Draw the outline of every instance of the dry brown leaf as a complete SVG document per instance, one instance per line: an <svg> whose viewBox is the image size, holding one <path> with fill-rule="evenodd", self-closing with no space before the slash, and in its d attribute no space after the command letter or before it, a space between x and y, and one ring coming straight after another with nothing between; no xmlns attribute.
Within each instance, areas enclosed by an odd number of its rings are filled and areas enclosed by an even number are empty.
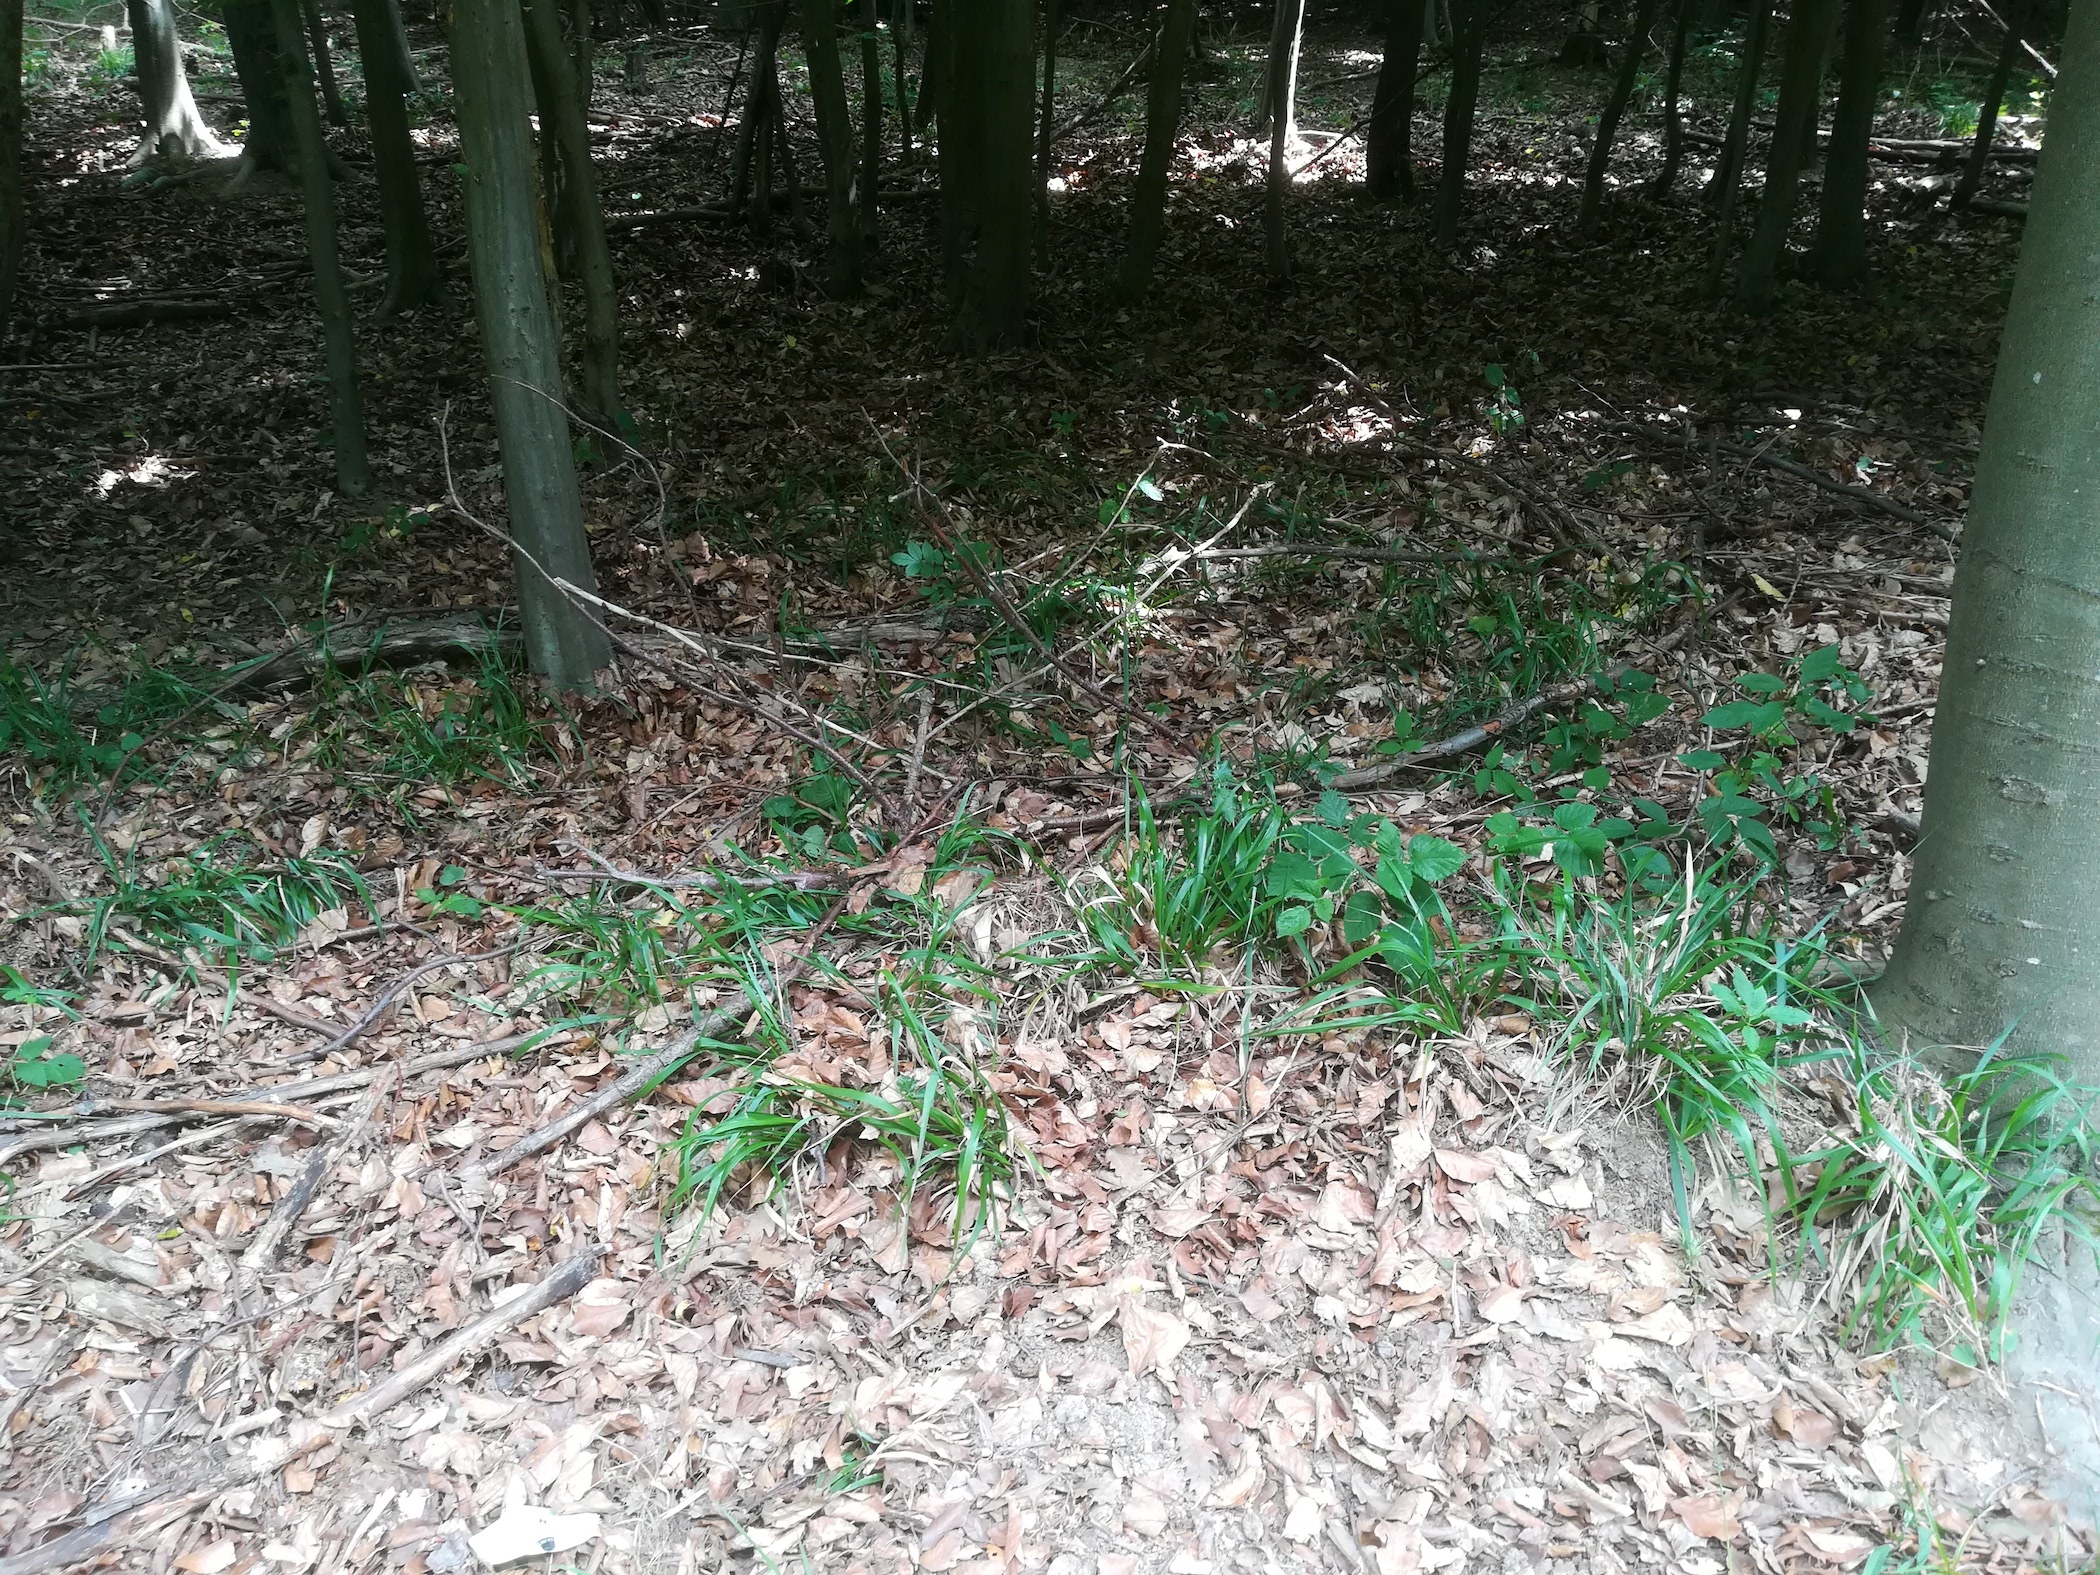
<svg viewBox="0 0 2100 1575"><path fill-rule="evenodd" d="M572 1324L578 1334L600 1338L610 1335L627 1321L633 1310L632 1296L633 1287L616 1280L601 1278L590 1282L578 1296L572 1308Z"/></svg>
<svg viewBox="0 0 2100 1575"><path fill-rule="evenodd" d="M231 1538L222 1538L174 1559L175 1567L192 1575L215 1575L233 1565L237 1555L236 1542Z"/></svg>
<svg viewBox="0 0 2100 1575"><path fill-rule="evenodd" d="M1739 1533L1740 1525L1736 1512L1739 1502L1737 1495L1724 1496L1709 1493L1670 1500L1670 1509L1696 1536L1728 1543Z"/></svg>
<svg viewBox="0 0 2100 1575"><path fill-rule="evenodd" d="M1497 1171L1493 1161L1479 1154L1464 1150L1438 1147L1434 1151L1437 1165L1447 1178L1463 1184L1474 1185L1493 1179Z"/></svg>
<svg viewBox="0 0 2100 1575"><path fill-rule="evenodd" d="M1172 1361L1190 1342L1193 1335L1189 1325L1171 1313L1147 1307L1135 1297L1124 1300L1118 1313L1126 1354L1132 1378L1157 1369L1171 1370Z"/></svg>
<svg viewBox="0 0 2100 1575"><path fill-rule="evenodd" d="M1499 1285L1479 1296L1476 1303L1476 1309L1481 1317L1491 1323L1507 1323L1520 1319L1525 1292L1522 1287Z"/></svg>

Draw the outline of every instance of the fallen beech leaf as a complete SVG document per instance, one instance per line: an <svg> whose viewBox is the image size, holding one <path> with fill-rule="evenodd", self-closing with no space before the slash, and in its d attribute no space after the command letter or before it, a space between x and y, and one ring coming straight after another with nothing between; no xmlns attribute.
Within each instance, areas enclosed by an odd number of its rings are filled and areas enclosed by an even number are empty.
<svg viewBox="0 0 2100 1575"><path fill-rule="evenodd" d="M1520 1318L1525 1293L1522 1287L1499 1285L1479 1297L1476 1306L1480 1316L1489 1322L1498 1324L1511 1322Z"/></svg>
<svg viewBox="0 0 2100 1575"><path fill-rule="evenodd" d="M1485 1157L1465 1150L1437 1148L1434 1153L1438 1167L1449 1179L1465 1184L1477 1184L1492 1179L1497 1171L1494 1163Z"/></svg>
<svg viewBox="0 0 2100 1575"><path fill-rule="evenodd" d="M224 1538L197 1549L174 1560L175 1567L192 1575L215 1575L231 1566L236 1558L236 1544L232 1538Z"/></svg>
<svg viewBox="0 0 2100 1575"><path fill-rule="evenodd" d="M1190 1234L1215 1217L1216 1209L1196 1204L1177 1204L1154 1209L1148 1217L1153 1228L1169 1238L1179 1239Z"/></svg>
<svg viewBox="0 0 2100 1575"><path fill-rule="evenodd" d="M1170 1517L1168 1508L1156 1492L1142 1486L1133 1486L1123 1509L1123 1524L1136 1536L1150 1538L1159 1536L1166 1530Z"/></svg>
<svg viewBox="0 0 2100 1575"><path fill-rule="evenodd" d="M1724 1542L1732 1541L1741 1527L1734 1512L1735 1504L1732 1494L1728 1500L1711 1493L1674 1499L1670 1503L1670 1509L1695 1535Z"/></svg>
<svg viewBox="0 0 2100 1575"><path fill-rule="evenodd" d="M1173 1360L1190 1342L1192 1332L1189 1326L1173 1314L1149 1308L1133 1297L1124 1301L1119 1316L1127 1359L1132 1377L1140 1377L1154 1369L1170 1369Z"/></svg>
<svg viewBox="0 0 2100 1575"><path fill-rule="evenodd" d="M572 1322L577 1334L602 1338L617 1330L631 1314L632 1306L627 1287L615 1280L602 1278L589 1283L578 1296L572 1308Z"/></svg>
<svg viewBox="0 0 2100 1575"><path fill-rule="evenodd" d="M1258 1496L1264 1477L1259 1451L1250 1439L1244 1444L1241 1468L1232 1477L1221 1483L1204 1502L1206 1508L1238 1508L1250 1503Z"/></svg>
<svg viewBox="0 0 2100 1575"><path fill-rule="evenodd" d="M1815 1551L1826 1558L1843 1565L1848 1565L1864 1559L1875 1549L1876 1543L1856 1534L1842 1531L1804 1528L1801 1536Z"/></svg>
<svg viewBox="0 0 2100 1575"><path fill-rule="evenodd" d="M1343 1180L1330 1182L1322 1190L1315 1211L1314 1223L1323 1230L1340 1234L1367 1224L1375 1217L1376 1198L1367 1188L1354 1181Z"/></svg>

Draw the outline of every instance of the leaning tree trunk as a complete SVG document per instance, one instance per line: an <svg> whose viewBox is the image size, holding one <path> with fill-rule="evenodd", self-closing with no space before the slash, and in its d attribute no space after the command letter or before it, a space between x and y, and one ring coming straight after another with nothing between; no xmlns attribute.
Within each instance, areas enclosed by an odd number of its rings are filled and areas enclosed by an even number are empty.
<svg viewBox="0 0 2100 1575"><path fill-rule="evenodd" d="M1305 0L1277 0L1277 17L1266 75L1270 142L1264 211L1265 265L1270 279L1285 279L1292 273L1292 264L1286 198L1291 179L1290 148L1294 130L1296 86ZM1165 62L1155 59L1155 73L1162 69Z"/></svg>
<svg viewBox="0 0 2100 1575"><path fill-rule="evenodd" d="M172 0L128 0L127 11L133 37L134 56L145 120L145 131L132 162L138 163L160 156L178 164L226 156L227 150L205 122L193 98L181 57ZM20 0L9 0L16 12L23 10ZM20 71L14 72L19 95Z"/></svg>
<svg viewBox="0 0 2100 1575"><path fill-rule="evenodd" d="M1781 89L1755 228L1739 267L1735 305L1746 313L1761 314L1772 310L1779 271L1795 209L1800 172L1818 120L1822 78L1837 14L1836 0L1796 0L1783 68Z"/></svg>
<svg viewBox="0 0 2100 1575"><path fill-rule="evenodd" d="M1885 22L1883 0L1847 0L1839 95L1824 172L1815 245L1810 260L1810 270L1817 282L1829 289L1855 289L1866 283L1869 273L1866 208L1869 174L1868 152L1883 66Z"/></svg>
<svg viewBox="0 0 2100 1575"><path fill-rule="evenodd" d="M22 67L24 0L0 0L0 344L7 341L13 300L25 250L26 212L22 165L24 106Z"/></svg>
<svg viewBox="0 0 2100 1575"><path fill-rule="evenodd" d="M291 173L295 168L297 143L286 94L285 78L272 15L272 0L222 0L221 15L247 109L248 129L240 152L252 167Z"/></svg>
<svg viewBox="0 0 2100 1575"><path fill-rule="evenodd" d="M1996 126L2011 73L2022 46L2023 34L2020 0L2006 0L2005 33L1981 106L1970 152L1952 198L1952 206L1965 209L1974 199L1990 157Z"/></svg>
<svg viewBox="0 0 2100 1575"><path fill-rule="evenodd" d="M1018 342L1024 333L1031 286L1034 44L1033 8L1029 0L948 0L936 27L953 35L940 78L940 154L945 238L958 297L953 336L957 345L979 350ZM952 192L959 205L950 220L948 166L951 155L960 156L961 185Z"/></svg>
<svg viewBox="0 0 2100 1575"><path fill-rule="evenodd" d="M362 495L370 486L352 309L340 263L332 179L326 154L325 134L306 55L303 18L298 0L272 0L277 52L285 74L285 99L296 141L308 247L324 338L326 371L338 488L348 498Z"/></svg>
<svg viewBox="0 0 2100 1575"><path fill-rule="evenodd" d="M852 119L844 83L843 68L833 0L802 0L802 27L811 98L826 181L828 216L828 239L825 290L836 299L861 294L861 234L855 210L856 165Z"/></svg>
<svg viewBox="0 0 2100 1575"><path fill-rule="evenodd" d="M349 118L337 81L327 35L327 25L318 0L300 0L305 35L312 52L312 59L320 87L323 106L329 123L339 128L348 128Z"/></svg>
<svg viewBox="0 0 2100 1575"><path fill-rule="evenodd" d="M1706 283L1706 295L1718 297L1725 277L1756 90L1771 16L1772 0L1751 0L1751 11L1729 124L1709 192L1717 204L1715 234Z"/></svg>
<svg viewBox="0 0 2100 1575"><path fill-rule="evenodd" d="M1697 0L1678 0L1664 93L1664 160L1649 189L1650 195L1657 198L1665 196L1672 190L1681 163L1684 143L1680 95L1689 32Z"/></svg>
<svg viewBox="0 0 2100 1575"><path fill-rule="evenodd" d="M1588 164L1577 224L1578 230L1589 230L1601 211L1611 153L1618 126L1636 86L1639 71L1662 0L1639 0L1625 57L1600 117L1596 138Z"/></svg>
<svg viewBox="0 0 2100 1575"><path fill-rule="evenodd" d="M387 282L381 310L389 315L435 303L442 295L442 275L437 262L421 188L406 99L410 89L394 34L399 12L390 0L354 0L354 17L365 82L366 113L374 149L376 182L387 257Z"/></svg>
<svg viewBox="0 0 2100 1575"><path fill-rule="evenodd" d="M532 669L563 690L584 690L610 658L609 640L593 614L552 583L556 578L589 593L596 591L562 392L559 337L542 260L524 28L517 0L453 0L451 54L462 157L469 252L508 502L525 644Z"/></svg>
<svg viewBox="0 0 2100 1575"><path fill-rule="evenodd" d="M1435 203L1436 244L1446 249L1456 245L1463 210L1466 175L1478 96L1486 23L1487 0L1450 0L1454 58L1452 80L1444 116L1443 161Z"/></svg>
<svg viewBox="0 0 2100 1575"><path fill-rule="evenodd" d="M1118 283L1119 292L1127 299L1138 299L1148 291L1164 229L1166 191L1182 107L1183 85L1195 16L1195 0L1169 0L1155 47L1155 63L1148 96L1146 136L1131 211L1131 225Z"/></svg>
<svg viewBox="0 0 2100 1575"><path fill-rule="evenodd" d="M572 58L566 46L555 0L524 0L523 9L529 58L538 60L533 79L546 98L539 104L542 140L552 140L560 150L562 201L559 217L575 261L585 304L585 330L580 366L581 400L590 422L617 433L627 424L619 389L618 304L616 282L590 146L588 126Z"/></svg>
<svg viewBox="0 0 2100 1575"><path fill-rule="evenodd" d="M1870 993L1885 1036L1916 1048L1989 1045L2010 1029L2012 1049L2062 1054L2079 1082L2100 1082L2100 791L2100 537L2092 502L2100 496L2100 203L2100 6L2073 0L1991 396L1953 594L1924 805L1903 929L1888 970Z"/></svg>
<svg viewBox="0 0 2100 1575"><path fill-rule="evenodd" d="M1366 187L1377 200L1413 201L1414 187L1411 141L1412 121L1428 0L1389 0L1385 46L1374 93L1374 100L1366 136Z"/></svg>

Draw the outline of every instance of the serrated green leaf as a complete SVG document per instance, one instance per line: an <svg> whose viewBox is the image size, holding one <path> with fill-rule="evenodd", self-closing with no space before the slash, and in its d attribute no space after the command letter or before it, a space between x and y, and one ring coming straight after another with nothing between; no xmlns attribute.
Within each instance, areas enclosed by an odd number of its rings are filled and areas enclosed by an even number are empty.
<svg viewBox="0 0 2100 1575"><path fill-rule="evenodd" d="M1436 884L1453 876L1463 867L1466 857L1465 850L1449 840L1425 833L1414 836L1408 844L1407 857L1408 868L1415 877L1429 884Z"/></svg>

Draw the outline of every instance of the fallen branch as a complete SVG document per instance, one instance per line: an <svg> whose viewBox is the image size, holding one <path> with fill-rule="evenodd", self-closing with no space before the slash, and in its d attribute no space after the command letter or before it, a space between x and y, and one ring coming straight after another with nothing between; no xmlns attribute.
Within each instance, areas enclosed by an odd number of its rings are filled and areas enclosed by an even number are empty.
<svg viewBox="0 0 2100 1575"><path fill-rule="evenodd" d="M1472 751L1545 711L1559 708L1598 692L1636 670L1637 664L1626 659L1602 671L1542 689L1518 701L1486 721L1376 764L1340 774L1328 785L1342 793L1374 789L1402 771ZM1682 642L1700 623L1696 612L1655 643L1650 657L1663 655ZM1731 597L1713 610L1717 614L1732 605L1737 598Z"/></svg>
<svg viewBox="0 0 2100 1575"><path fill-rule="evenodd" d="M1248 560L1287 558L1423 565L1456 564L1497 564L1510 562L1505 558L1491 558L1465 552L1438 552L1348 545L1288 542L1237 548L1208 548L1191 551L1183 561Z"/></svg>
<svg viewBox="0 0 2100 1575"><path fill-rule="evenodd" d="M375 1078L353 1119L344 1123L335 1137L312 1153L290 1190L279 1201L238 1261L241 1274L249 1282L268 1269L281 1245L312 1202L324 1178L373 1119L388 1087L384 1079Z"/></svg>
<svg viewBox="0 0 2100 1575"><path fill-rule="evenodd" d="M232 316L246 303L238 300L161 300L134 301L77 309L63 315L59 320L64 326L112 329L145 326L157 322L214 319Z"/></svg>
<svg viewBox="0 0 2100 1575"><path fill-rule="evenodd" d="M577 1255L520 1294L501 1303L430 1348L422 1356L374 1386L323 1413L317 1420L325 1428L336 1431L377 1417L520 1322L576 1294L595 1276L599 1248L585 1243Z"/></svg>
<svg viewBox="0 0 2100 1575"><path fill-rule="evenodd" d="M513 954L528 944L528 939L521 940L478 954L448 954L427 960L393 982L358 1019L320 1046L284 1058L276 1064L283 1066L299 1065L322 1059L352 1043L379 1022L406 990L422 977L446 967L491 961Z"/></svg>
<svg viewBox="0 0 2100 1575"><path fill-rule="evenodd" d="M251 665L229 670L212 694L219 699L246 698L272 690L308 684L330 669L341 668L358 673L457 658L475 658L506 653L521 646L519 630L495 626L488 620L501 614L469 611L374 623L342 623L301 635L292 646Z"/></svg>
<svg viewBox="0 0 2100 1575"><path fill-rule="evenodd" d="M174 1098L168 1099L111 1099L95 1098L80 1102L74 1109L83 1117L97 1116L107 1112L126 1114L279 1117L318 1129L337 1125L332 1119L309 1107L271 1101Z"/></svg>

